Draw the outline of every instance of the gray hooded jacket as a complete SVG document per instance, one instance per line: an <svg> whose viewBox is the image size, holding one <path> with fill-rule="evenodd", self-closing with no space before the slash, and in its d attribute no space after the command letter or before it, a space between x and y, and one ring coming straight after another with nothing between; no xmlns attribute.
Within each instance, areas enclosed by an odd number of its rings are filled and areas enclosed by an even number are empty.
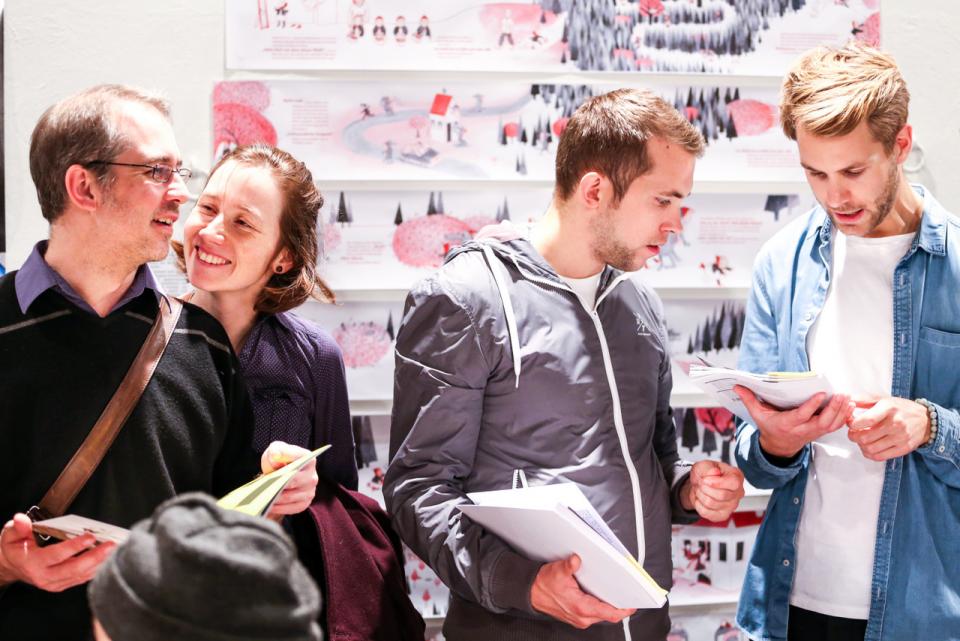
<svg viewBox="0 0 960 641"><path fill-rule="evenodd" d="M678 491L690 468L679 460L670 404L671 378L661 303L656 294L628 275L608 267L603 271L594 309L588 309L529 243L513 232L511 240L475 240L451 252L440 271L419 283L409 294L398 336L389 466L384 487L387 507L404 542L431 567L453 592L443 632L450 639L664 639L669 630L668 610L638 610L627 625L596 624L583 632L532 610L529 592L541 563L525 558L456 510L458 505L470 502L465 493L511 488L514 470L522 469L531 485L575 481L622 542L666 590L672 586L671 522L691 522L698 517L680 507Z"/></svg>

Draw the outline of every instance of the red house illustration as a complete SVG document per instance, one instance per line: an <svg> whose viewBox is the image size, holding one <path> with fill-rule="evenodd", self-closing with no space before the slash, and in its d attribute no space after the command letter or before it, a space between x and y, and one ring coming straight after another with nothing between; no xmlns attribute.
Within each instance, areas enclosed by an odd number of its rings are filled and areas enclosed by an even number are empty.
<svg viewBox="0 0 960 641"><path fill-rule="evenodd" d="M431 139L442 142L452 142L454 129L460 126L460 109L453 101L452 96L438 92L434 98L429 114Z"/></svg>

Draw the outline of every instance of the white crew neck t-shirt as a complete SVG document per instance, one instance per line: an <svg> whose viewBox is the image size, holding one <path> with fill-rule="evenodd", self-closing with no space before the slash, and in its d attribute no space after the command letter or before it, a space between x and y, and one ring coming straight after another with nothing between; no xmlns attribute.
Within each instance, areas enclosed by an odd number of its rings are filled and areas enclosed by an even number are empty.
<svg viewBox="0 0 960 641"><path fill-rule="evenodd" d="M846 426L813 442L804 502L796 537L796 571L789 603L797 607L836 617L867 619L869 614L877 523L885 463L867 460L849 438ZM853 398L886 397L891 394L893 361L893 272L911 245L914 234L875 238L848 237L834 230L831 281L824 306L808 336L807 346L811 369L826 375L837 392L848 394Z"/></svg>
<svg viewBox="0 0 960 641"><path fill-rule="evenodd" d="M584 278L573 278L561 277L574 291L588 310L592 310L596 300L596 295L602 273L602 271L594 275Z"/></svg>

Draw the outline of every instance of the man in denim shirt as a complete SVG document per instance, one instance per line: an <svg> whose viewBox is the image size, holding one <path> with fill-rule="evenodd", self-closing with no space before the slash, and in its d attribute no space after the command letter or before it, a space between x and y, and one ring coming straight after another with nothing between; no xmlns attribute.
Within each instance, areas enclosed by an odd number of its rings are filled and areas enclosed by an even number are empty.
<svg viewBox="0 0 960 641"><path fill-rule="evenodd" d="M737 388L753 419L739 426L737 438L738 463L753 486L775 489L747 571L737 621L754 640L931 640L960 639L960 374L960 235L960 222L942 208L927 190L907 183L901 167L912 146L912 129L907 123L909 93L893 59L861 44L837 50L817 49L803 56L784 81L780 120L786 134L797 142L806 177L820 205L775 236L757 256L739 366L752 372L816 370L827 375L837 393L821 410L822 394L791 411L779 411Z"/></svg>

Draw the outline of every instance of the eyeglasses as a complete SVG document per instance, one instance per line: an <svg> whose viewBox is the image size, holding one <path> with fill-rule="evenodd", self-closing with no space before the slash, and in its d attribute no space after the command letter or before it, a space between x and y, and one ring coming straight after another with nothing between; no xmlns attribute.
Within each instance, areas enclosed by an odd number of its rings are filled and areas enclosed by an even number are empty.
<svg viewBox="0 0 960 641"><path fill-rule="evenodd" d="M185 181L192 176L192 170L182 167L176 168L161 164L151 165L147 164L125 163L97 160L85 163L85 165L92 165L96 164L145 168L151 170L151 179L159 183L166 184L172 181L174 174L178 175Z"/></svg>

